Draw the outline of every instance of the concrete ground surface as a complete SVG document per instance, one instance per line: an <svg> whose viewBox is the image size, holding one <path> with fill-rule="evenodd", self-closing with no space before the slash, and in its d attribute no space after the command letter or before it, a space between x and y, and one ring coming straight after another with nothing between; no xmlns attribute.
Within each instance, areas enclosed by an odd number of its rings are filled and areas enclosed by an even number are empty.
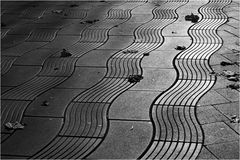
<svg viewBox="0 0 240 160"><path fill-rule="evenodd" d="M91 0L89 1L1 1L1 159L8 159L168 159L239 159L239 57L240 51L239 44L239 0L121 0L117 1L105 0ZM196 22L186 21L184 17L192 13L200 18ZM186 47L179 50L175 48L182 46ZM15 122L19 121L20 125L14 126Z"/></svg>

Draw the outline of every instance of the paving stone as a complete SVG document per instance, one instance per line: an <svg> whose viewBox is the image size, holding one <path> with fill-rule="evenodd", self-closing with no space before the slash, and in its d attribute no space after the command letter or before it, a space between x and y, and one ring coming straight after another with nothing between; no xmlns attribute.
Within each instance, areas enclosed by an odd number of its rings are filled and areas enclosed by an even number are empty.
<svg viewBox="0 0 240 160"><path fill-rule="evenodd" d="M128 20L127 22L119 25L116 25L116 27L112 28L109 33L110 36L118 36L122 35L127 36L132 36L134 35L134 31L135 31L137 27L138 27L143 23L128 23Z"/></svg>
<svg viewBox="0 0 240 160"><path fill-rule="evenodd" d="M94 159L134 159L138 158L143 151L144 151L148 144L151 138L152 130L152 128L151 123L145 122L138 122L110 121L110 126L109 131L107 136L103 142L96 151L95 151L87 158Z"/></svg>
<svg viewBox="0 0 240 160"><path fill-rule="evenodd" d="M35 76L41 69L41 67L37 66L12 66L8 73L1 77L1 85L6 86L16 86L21 84L29 80Z"/></svg>
<svg viewBox="0 0 240 160"><path fill-rule="evenodd" d="M62 88L88 88L92 86L102 79L105 73L105 68L101 68L87 67L76 67L74 72L72 76L64 82L57 87Z"/></svg>
<svg viewBox="0 0 240 160"><path fill-rule="evenodd" d="M196 159L217 159L217 157L216 157L207 149L206 148L204 145L201 151L197 157Z"/></svg>
<svg viewBox="0 0 240 160"><path fill-rule="evenodd" d="M240 123L234 123L229 120L230 121L225 122L226 124L236 132L239 134L240 134ZM238 117L239 119L239 116Z"/></svg>
<svg viewBox="0 0 240 160"><path fill-rule="evenodd" d="M230 142L221 143L217 144L209 145L206 147L212 152L220 159L239 159L239 139L238 141Z"/></svg>
<svg viewBox="0 0 240 160"><path fill-rule="evenodd" d="M132 14L132 17L126 22L129 23L145 23L149 21L153 18L153 15L151 14Z"/></svg>
<svg viewBox="0 0 240 160"><path fill-rule="evenodd" d="M239 101L239 92L237 90L233 90L229 88L225 88L221 89L216 89L216 93L217 92L227 99L232 102L237 101Z"/></svg>
<svg viewBox="0 0 240 160"><path fill-rule="evenodd" d="M25 35L6 35L1 41L1 49L4 50L2 49L7 49L11 47L13 47L19 44L24 42L27 38L29 36Z"/></svg>
<svg viewBox="0 0 240 160"><path fill-rule="evenodd" d="M117 52L119 50L106 50L96 49L98 50L93 50L88 53L84 55L76 62L76 66L93 66L106 67L107 60L111 57L109 56L111 56Z"/></svg>
<svg viewBox="0 0 240 160"><path fill-rule="evenodd" d="M173 68L173 63L172 65L173 58L180 52L178 51L165 51L159 50L161 51L156 51L150 52L150 55L146 57L143 58L141 65L143 67L150 67L167 68Z"/></svg>
<svg viewBox="0 0 240 160"><path fill-rule="evenodd" d="M205 94L200 100L198 103L200 105L206 105L217 104L226 103L230 101L228 100L222 96L222 95L217 92L213 90L211 90Z"/></svg>
<svg viewBox="0 0 240 160"><path fill-rule="evenodd" d="M10 139L6 140L5 142L1 144L1 154L12 155L12 156L17 155L27 156L31 156L44 147L52 140L59 131L63 122L62 119L52 118L30 118L25 117L22 122L22 123L27 124L26 125L23 130L18 130L12 135Z"/></svg>
<svg viewBox="0 0 240 160"><path fill-rule="evenodd" d="M213 106L223 114L229 118L230 119L233 115L237 115L239 118L239 101L237 102L222 104L215 105Z"/></svg>
<svg viewBox="0 0 240 160"><path fill-rule="evenodd" d="M102 46L98 49L123 49L129 46L133 41L133 36L109 36L109 38L107 42Z"/></svg>
<svg viewBox="0 0 240 160"><path fill-rule="evenodd" d="M204 144L207 145L221 143L230 142L238 139L239 137L236 132L235 132L228 126L223 122L215 122L217 123L213 123L202 125L202 126L204 133L205 137Z"/></svg>
<svg viewBox="0 0 240 160"><path fill-rule="evenodd" d="M174 82L176 77L176 73L174 69L168 69L150 68L143 68L143 79L129 90L149 90L162 91L170 87L173 82Z"/></svg>
<svg viewBox="0 0 240 160"><path fill-rule="evenodd" d="M165 38L165 36L178 37L189 37L188 32L189 27L193 25L191 22L175 22L171 24L170 25L163 29L162 34ZM175 33L172 33L173 32Z"/></svg>
<svg viewBox="0 0 240 160"><path fill-rule="evenodd" d="M240 55L238 54L222 54L222 56L228 59L233 62L237 62L240 58Z"/></svg>
<svg viewBox="0 0 240 160"><path fill-rule="evenodd" d="M81 93L84 90L78 89L52 89L43 94L38 97L30 104L25 113L25 115L30 116L43 116L64 117L65 110L70 102L74 99L74 97ZM43 105L44 101L47 101L49 104L46 106Z"/></svg>
<svg viewBox="0 0 240 160"><path fill-rule="evenodd" d="M198 121L199 119L200 124L204 124L216 122L223 121L228 121L228 120L222 113L217 110L212 106L204 106L202 107L197 107L196 113L197 115Z"/></svg>
<svg viewBox="0 0 240 160"><path fill-rule="evenodd" d="M171 50L171 51L176 50L174 49L178 46L185 46L187 48L190 46L191 42L191 38L189 37L165 37L164 43L156 50L162 50L166 51Z"/></svg>
<svg viewBox="0 0 240 160"><path fill-rule="evenodd" d="M86 24L81 24L78 22L79 23L75 23L64 27L58 32L58 35L74 35L79 36L82 31L87 27L90 25Z"/></svg>
<svg viewBox="0 0 240 160"><path fill-rule="evenodd" d="M74 44L78 41L80 37L78 36L63 36L57 35L57 36L54 40L43 47L44 48L57 48L61 49L65 48Z"/></svg>
<svg viewBox="0 0 240 160"><path fill-rule="evenodd" d="M45 42L25 42L21 44L11 48L7 49L3 51L2 50L2 55L11 56L21 56L28 52L41 47L45 45L47 43Z"/></svg>
<svg viewBox="0 0 240 160"><path fill-rule="evenodd" d="M51 49L45 49L39 48L41 49L37 49L26 53L20 57L18 58L17 59L14 63L14 65L43 65L43 64L47 58L54 54L57 50Z"/></svg>
<svg viewBox="0 0 240 160"><path fill-rule="evenodd" d="M134 14L143 14L141 13L148 14L152 14L152 10L156 7L154 4L150 3L146 3L146 4L139 6L133 9L131 13ZM165 2L160 2L159 4L161 5L161 4Z"/></svg>
<svg viewBox="0 0 240 160"><path fill-rule="evenodd" d="M150 120L149 116L149 112L151 104L156 97L160 94L159 92L143 91L127 91L123 93L112 103L112 104L109 111L109 118L112 119L122 119L141 120Z"/></svg>

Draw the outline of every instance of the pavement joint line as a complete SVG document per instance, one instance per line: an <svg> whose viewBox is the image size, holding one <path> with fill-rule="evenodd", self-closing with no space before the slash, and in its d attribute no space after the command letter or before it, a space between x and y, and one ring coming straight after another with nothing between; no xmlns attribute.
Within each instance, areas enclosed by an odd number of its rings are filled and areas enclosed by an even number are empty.
<svg viewBox="0 0 240 160"><path fill-rule="evenodd" d="M158 106L166 107L170 106L171 107L189 107L194 108L199 106L189 105L180 105L174 104L176 105L166 104L152 104Z"/></svg>
<svg viewBox="0 0 240 160"><path fill-rule="evenodd" d="M77 65L74 67L81 68L81 67L84 68L108 68L105 66L85 66Z"/></svg>
<svg viewBox="0 0 240 160"><path fill-rule="evenodd" d="M99 139L103 139L103 137L99 137L85 136L76 136L66 135L62 135L58 134L57 136L61 137L74 138L90 138Z"/></svg>
<svg viewBox="0 0 240 160"><path fill-rule="evenodd" d="M204 144L200 142L188 141L174 140L163 140L159 139L159 140L154 139L153 141L158 142L168 142L173 143L171 142L182 143L190 143L193 144L191 143L200 144Z"/></svg>
<svg viewBox="0 0 240 160"><path fill-rule="evenodd" d="M45 115L47 116L43 115L45 116L33 115L23 115L23 117L27 117L36 118L63 118L65 117L57 116L49 116Z"/></svg>
<svg viewBox="0 0 240 160"><path fill-rule="evenodd" d="M225 24L233 28L238 29L238 28L227 23Z"/></svg>
<svg viewBox="0 0 240 160"><path fill-rule="evenodd" d="M0 99L3 100L16 101L20 101L23 102L21 101L28 102L32 102L34 100L29 100L17 99Z"/></svg>
<svg viewBox="0 0 240 160"><path fill-rule="evenodd" d="M239 139L235 139L237 140L234 140L222 142L213 143L209 144L205 144L206 147L211 145L222 144L227 143L234 142L238 141L239 143Z"/></svg>
<svg viewBox="0 0 240 160"><path fill-rule="evenodd" d="M237 37L240 38L237 34L236 36L235 34L224 29L224 31Z"/></svg>
<svg viewBox="0 0 240 160"><path fill-rule="evenodd" d="M28 158L32 156L28 155L30 156L23 155L19 155L13 154L15 155L7 154L1 154L1 156L6 156L19 157Z"/></svg>
<svg viewBox="0 0 240 160"><path fill-rule="evenodd" d="M81 103L88 104L110 104L112 103L104 102L84 102L76 101L72 101L72 103L83 104Z"/></svg>
<svg viewBox="0 0 240 160"><path fill-rule="evenodd" d="M188 80L201 81L215 81L210 78L212 77L207 78L209 79L196 79L192 78L190 79L186 79L182 78L184 79L180 78L177 80L185 80L190 81Z"/></svg>
<svg viewBox="0 0 240 160"><path fill-rule="evenodd" d="M107 119L111 121L115 121L128 122L151 122L151 120L148 120L144 119L146 120L142 119L119 119L113 118L109 118Z"/></svg>
<svg viewBox="0 0 240 160"><path fill-rule="evenodd" d="M223 123L224 123L232 130L237 134L240 135L240 133L239 133L235 130L227 123L225 122L227 121L223 121ZM231 122L230 121L230 123L231 123ZM239 130L239 127L238 128Z"/></svg>

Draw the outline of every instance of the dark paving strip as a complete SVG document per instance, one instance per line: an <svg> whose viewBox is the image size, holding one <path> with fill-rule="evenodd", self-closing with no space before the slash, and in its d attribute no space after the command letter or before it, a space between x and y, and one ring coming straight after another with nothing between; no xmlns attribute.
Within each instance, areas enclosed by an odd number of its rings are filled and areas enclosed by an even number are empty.
<svg viewBox="0 0 240 160"><path fill-rule="evenodd" d="M114 121L125 121L138 122L152 122L150 120L146 120L142 119L144 120L136 119L118 119L110 118L107 120Z"/></svg>

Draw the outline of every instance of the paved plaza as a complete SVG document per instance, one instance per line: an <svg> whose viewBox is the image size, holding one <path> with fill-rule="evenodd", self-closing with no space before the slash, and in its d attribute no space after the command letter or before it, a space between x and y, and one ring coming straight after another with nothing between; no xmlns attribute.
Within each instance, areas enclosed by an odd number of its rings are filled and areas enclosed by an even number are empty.
<svg viewBox="0 0 240 160"><path fill-rule="evenodd" d="M240 77L239 66L240 44L239 40L240 0L91 0L87 1L79 0L77 1L1 1L1 159L179 159L239 159L239 81Z"/></svg>

